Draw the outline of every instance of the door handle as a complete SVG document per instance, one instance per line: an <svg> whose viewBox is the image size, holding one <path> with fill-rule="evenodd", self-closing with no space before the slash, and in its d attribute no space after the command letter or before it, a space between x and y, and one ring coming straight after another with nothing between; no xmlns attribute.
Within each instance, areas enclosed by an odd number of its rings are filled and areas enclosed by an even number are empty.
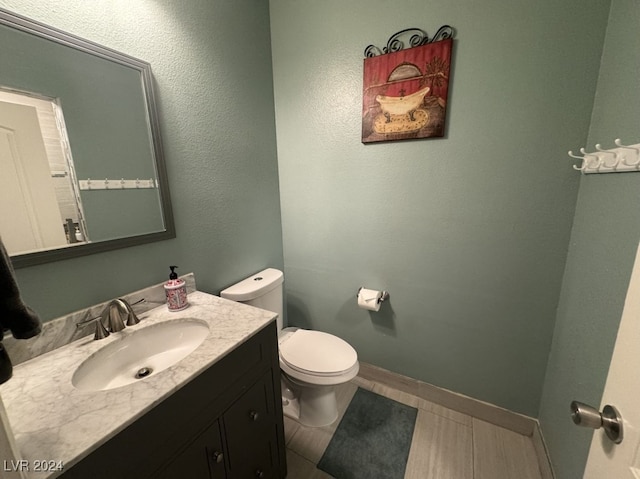
<svg viewBox="0 0 640 479"><path fill-rule="evenodd" d="M622 418L618 410L613 406L609 405L605 405L602 412L599 412L593 407L577 401L572 401L570 406L571 416L574 423L579 426L588 427L595 429L603 428L608 438L616 444L620 444L623 439L623 429Z"/></svg>

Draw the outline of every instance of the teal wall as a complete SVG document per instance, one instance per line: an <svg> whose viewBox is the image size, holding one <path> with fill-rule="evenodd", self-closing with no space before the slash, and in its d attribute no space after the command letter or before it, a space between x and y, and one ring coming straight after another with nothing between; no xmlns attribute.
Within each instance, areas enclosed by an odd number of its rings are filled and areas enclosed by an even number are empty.
<svg viewBox="0 0 640 479"><path fill-rule="evenodd" d="M212 293L266 266L283 267L276 151L268 3L260 0L192 0L187 3L165 0L65 0L0 0L2 7L149 62L156 82L159 113L177 232L177 239L18 270L17 277L25 299L45 320L167 279L169 264L178 264L180 272L195 272L199 288Z"/></svg>
<svg viewBox="0 0 640 479"><path fill-rule="evenodd" d="M270 0L278 154L289 323L334 333L352 343L363 361L537 417L570 233L579 178L566 154L568 148L586 143L609 5L601 0L520 2L497 0L454 2L368 0L352 1ZM456 29L446 138L362 145L360 141L363 51L369 43L382 47L393 33L408 27L420 27L432 34L445 23ZM390 291L390 302L376 315L356 308L355 294L359 286Z"/></svg>
<svg viewBox="0 0 640 479"><path fill-rule="evenodd" d="M633 143L640 96L629 92L640 62L630 61L628 53L640 50L633 32L640 16L632 0L614 0L599 78L610 1L470 2L270 0L194 0L188 3L165 0L67 0L0 0L0 6L151 62L156 81L163 137L177 230L176 239L17 271L24 298L47 319L163 280L169 263L180 264L180 272L195 271L200 289L213 292L265 266L285 267L289 322L336 333L351 342L365 361L519 411L540 417L559 478L580 478L590 434L568 424L567 401L599 402L640 229L635 175L596 175L580 179L565 151L600 142L609 147L616 136ZM432 33L445 22L457 28L446 138L365 145L360 144L362 53L367 44L384 45L391 34L413 25ZM355 308L355 291L361 286L390 290L391 298L380 313L372 314ZM584 294L600 282L598 295Z"/></svg>
<svg viewBox="0 0 640 479"><path fill-rule="evenodd" d="M573 427L568 415L568 405L574 399L599 407L640 235L640 174L585 175L581 180L573 228L539 417L558 479L581 479L593 431ZM601 143L606 148L615 147L613 140L620 137L625 144L639 144L640 94L637 80L640 74L640 39L637 34L640 23L640 4L633 0L612 0L602 62L587 145L570 145L574 149L584 146L593 152L595 143Z"/></svg>

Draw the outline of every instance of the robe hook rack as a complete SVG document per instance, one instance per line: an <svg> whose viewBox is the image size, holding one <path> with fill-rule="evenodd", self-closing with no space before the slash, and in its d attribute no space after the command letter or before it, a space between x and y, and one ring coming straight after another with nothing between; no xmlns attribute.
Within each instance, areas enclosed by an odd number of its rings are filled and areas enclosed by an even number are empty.
<svg viewBox="0 0 640 479"><path fill-rule="evenodd" d="M624 145L621 140L617 137L614 141L616 148L604 149L600 143L595 145L595 151L591 152L587 152L585 148L580 148L581 155L574 154L572 150L568 151L568 155L572 158L580 160L580 165L573 165L574 169L584 174L599 173L629 172L640 171L640 144Z"/></svg>

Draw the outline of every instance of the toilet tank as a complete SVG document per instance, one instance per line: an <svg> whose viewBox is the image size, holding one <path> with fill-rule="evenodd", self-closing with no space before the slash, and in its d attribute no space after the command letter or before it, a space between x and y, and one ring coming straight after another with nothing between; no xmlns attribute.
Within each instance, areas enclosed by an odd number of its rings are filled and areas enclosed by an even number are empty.
<svg viewBox="0 0 640 479"><path fill-rule="evenodd" d="M220 292L220 296L223 298L247 304L276 313L278 314L277 323L278 331L282 330L283 322L283 272L276 269L268 268L253 275L231 286Z"/></svg>

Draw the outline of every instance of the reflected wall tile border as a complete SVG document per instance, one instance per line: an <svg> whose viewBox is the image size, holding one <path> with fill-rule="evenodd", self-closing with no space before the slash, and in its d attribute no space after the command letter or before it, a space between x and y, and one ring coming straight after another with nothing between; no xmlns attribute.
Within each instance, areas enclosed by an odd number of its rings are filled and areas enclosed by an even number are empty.
<svg viewBox="0 0 640 479"><path fill-rule="evenodd" d="M17 340L7 331L4 336L3 344L8 353L13 365L16 365L94 333L94 329L91 324L77 329L76 324L85 319L99 316L107 304L117 297L104 302L60 317L44 323L40 335L26 340ZM136 314L142 317L148 311L166 303L166 299L163 286L164 282L122 296L127 302L133 303L144 298L144 302L134 307ZM190 273L180 277L185 280L188 294L196 291L195 275Z"/></svg>

